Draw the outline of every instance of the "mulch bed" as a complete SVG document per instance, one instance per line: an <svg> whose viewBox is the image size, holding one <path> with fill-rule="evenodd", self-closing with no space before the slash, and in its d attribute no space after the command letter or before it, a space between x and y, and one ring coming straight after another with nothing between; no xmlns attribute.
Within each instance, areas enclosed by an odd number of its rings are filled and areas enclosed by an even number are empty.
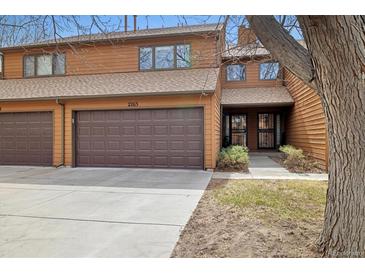
<svg viewBox="0 0 365 274"><path fill-rule="evenodd" d="M315 161L308 156L307 157L307 161L308 161L313 164L310 164L311 168L302 169L304 168L296 166L295 167L287 166L284 162L284 156L269 156L271 159L279 164L283 167L287 169L289 172L294 173L311 173L322 174L327 172L322 168L320 166L316 166L314 165Z"/></svg>

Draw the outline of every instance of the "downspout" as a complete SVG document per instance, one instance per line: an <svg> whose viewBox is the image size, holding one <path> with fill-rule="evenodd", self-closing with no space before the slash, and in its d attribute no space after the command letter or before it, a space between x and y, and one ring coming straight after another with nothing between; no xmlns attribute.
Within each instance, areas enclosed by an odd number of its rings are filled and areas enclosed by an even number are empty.
<svg viewBox="0 0 365 274"><path fill-rule="evenodd" d="M61 160L59 164L55 167L57 168L61 166L64 166L64 124L65 118L64 120L65 106L63 102L62 104L57 96L56 101L56 103L61 106Z"/></svg>

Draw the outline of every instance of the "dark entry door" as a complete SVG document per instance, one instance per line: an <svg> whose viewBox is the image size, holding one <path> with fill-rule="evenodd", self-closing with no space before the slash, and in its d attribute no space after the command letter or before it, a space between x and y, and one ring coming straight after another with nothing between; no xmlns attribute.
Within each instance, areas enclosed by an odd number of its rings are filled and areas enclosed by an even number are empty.
<svg viewBox="0 0 365 274"><path fill-rule="evenodd" d="M247 146L247 115L245 114L235 114L231 116L231 144L234 145L238 145Z"/></svg>
<svg viewBox="0 0 365 274"><path fill-rule="evenodd" d="M274 149L275 147L275 117L273 113L262 113L258 114L258 148L265 149Z"/></svg>
<svg viewBox="0 0 365 274"><path fill-rule="evenodd" d="M87 167L133 167L203 169L204 144L203 140L204 128L203 123L204 117L202 108L183 108L181 109L149 109L127 110L108 110L80 111L76 112L76 166Z"/></svg>

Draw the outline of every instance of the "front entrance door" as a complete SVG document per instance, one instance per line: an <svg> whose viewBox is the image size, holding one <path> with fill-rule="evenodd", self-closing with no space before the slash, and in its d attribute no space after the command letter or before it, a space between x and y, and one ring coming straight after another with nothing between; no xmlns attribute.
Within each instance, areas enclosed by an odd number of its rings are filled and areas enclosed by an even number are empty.
<svg viewBox="0 0 365 274"><path fill-rule="evenodd" d="M235 114L231 116L231 144L234 145L238 145L247 146L247 118L246 114Z"/></svg>
<svg viewBox="0 0 365 274"><path fill-rule="evenodd" d="M261 149L274 149L275 147L275 117L273 113L259 113L258 116L258 148Z"/></svg>

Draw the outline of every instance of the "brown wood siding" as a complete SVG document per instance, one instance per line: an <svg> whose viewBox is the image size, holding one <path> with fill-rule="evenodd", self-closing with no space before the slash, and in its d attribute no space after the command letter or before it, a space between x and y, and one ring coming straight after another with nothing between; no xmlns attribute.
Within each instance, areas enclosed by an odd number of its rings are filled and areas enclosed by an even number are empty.
<svg viewBox="0 0 365 274"><path fill-rule="evenodd" d="M235 89L239 88L258 87L269 87L282 86L283 84L282 80L260 80L259 77L259 68L260 62L250 61L246 62L241 62L241 63L246 65L246 79L242 81L227 81L226 78L226 66L230 63L226 62L222 65L222 76L221 74L222 88L225 89Z"/></svg>
<svg viewBox="0 0 365 274"><path fill-rule="evenodd" d="M123 109L128 109L128 102L138 102L138 109L149 108L178 108L195 107L199 106L204 107L204 162L205 168L215 168L215 162L216 140L217 136L212 133L217 129L213 128L215 124L214 118L212 100L212 95L207 96L195 95L187 95L183 96L165 96L143 97L131 97L119 98L97 99L71 100L65 101L65 164L69 166L73 165L73 150L74 148L72 135L73 131L72 118L73 111L82 110L94 110Z"/></svg>
<svg viewBox="0 0 365 274"><path fill-rule="evenodd" d="M26 112L49 111L53 111L53 165L56 166L61 164L61 107L54 101L43 101L39 102L33 101L33 102L30 101L26 102L0 102L0 113L13 112Z"/></svg>
<svg viewBox="0 0 365 274"><path fill-rule="evenodd" d="M184 43L190 44L192 49L192 68L198 68L219 67L219 62L216 56L219 49L215 38L210 36L197 35L193 36L138 40L119 42L104 44L77 45L72 47L61 47L57 50L66 52L66 75L92 74L105 73L130 72L138 71L139 51L139 47L144 46L177 44ZM44 52L49 53L54 51L54 48L43 48L39 49L13 50L4 52L4 78L8 79L23 78L23 56L27 54L40 53Z"/></svg>
<svg viewBox="0 0 365 274"><path fill-rule="evenodd" d="M320 99L315 90L312 89L290 72L285 70L284 74L286 85L291 95L294 99L295 103L288 115L287 122L287 143L302 149L316 159L323 167L328 168L328 149L326 123L323 109L321 104Z"/></svg>
<svg viewBox="0 0 365 274"><path fill-rule="evenodd" d="M212 157L213 157L212 161L216 164L218 154L220 150L221 146L221 121L222 117L221 110L221 85L220 81L218 81L217 86L215 93L211 96L212 104L212 130L213 128L212 141L213 146L212 149Z"/></svg>

